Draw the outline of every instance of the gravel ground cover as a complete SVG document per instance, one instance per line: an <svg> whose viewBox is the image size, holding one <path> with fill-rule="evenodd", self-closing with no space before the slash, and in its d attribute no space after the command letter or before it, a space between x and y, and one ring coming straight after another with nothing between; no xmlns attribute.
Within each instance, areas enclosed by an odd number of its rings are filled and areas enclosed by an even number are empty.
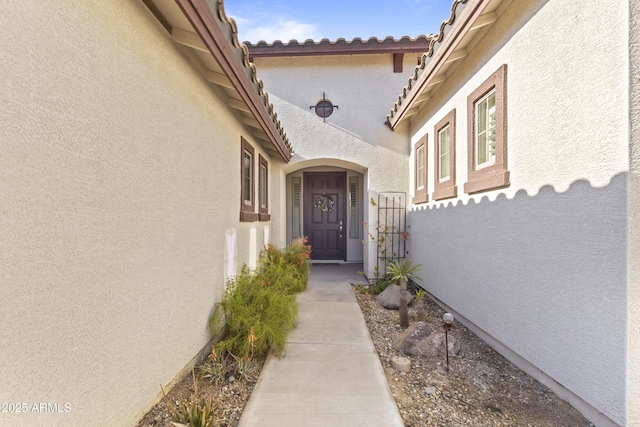
<svg viewBox="0 0 640 427"><path fill-rule="evenodd" d="M406 426L542 426L567 426L582 427L593 426L580 413L541 384L517 368L461 324L454 322L455 329L448 333L461 345L459 355L450 358L450 369L447 373L445 355L430 358L407 356L393 349L392 343L402 332L397 311L385 309L375 300L375 296L361 293L362 284L356 287L356 295L386 375L389 384ZM427 321L438 328L442 325L443 310L430 299L425 298ZM390 363L393 356L406 357L411 360L412 368L409 373L401 373L392 368ZM415 307L409 307L410 318L415 320Z"/></svg>
<svg viewBox="0 0 640 427"><path fill-rule="evenodd" d="M547 388L518 369L470 331L455 321L455 329L449 333L460 343L460 354L450 358L450 372L446 371L445 356L431 358L406 356L393 349L392 342L401 332L397 311L387 310L378 304L373 295L362 293L363 285L357 285L354 291L386 375L391 390L406 426L426 426L453 427L486 426L593 427L590 423L566 402L560 399ZM198 382L198 395L214 401L217 427L236 427L262 368L263 361L258 361L254 370L245 378L230 373L217 383L204 378ZM138 423L138 427L171 427L171 415L165 400L159 403ZM168 400L174 404L193 395L194 385L191 372L168 392ZM431 300L426 299L427 321L439 327L444 311ZM410 373L400 373L393 369L390 362L393 356L408 357L413 364ZM410 307L410 317L415 320L415 307ZM196 366L194 373L198 376L200 367Z"/></svg>

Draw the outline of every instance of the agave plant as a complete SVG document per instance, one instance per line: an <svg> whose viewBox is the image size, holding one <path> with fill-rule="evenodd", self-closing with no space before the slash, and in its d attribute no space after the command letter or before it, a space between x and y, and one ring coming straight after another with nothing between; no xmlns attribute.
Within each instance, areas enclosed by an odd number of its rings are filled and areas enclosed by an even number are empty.
<svg viewBox="0 0 640 427"><path fill-rule="evenodd" d="M424 303L424 299L427 293L423 290L418 290L415 294L415 298L417 302L417 306L416 307L417 311L416 315L418 321L425 321L426 319L426 312Z"/></svg>
<svg viewBox="0 0 640 427"><path fill-rule="evenodd" d="M399 314L401 327L405 328L409 326L407 295L407 281L412 278L422 279L415 274L421 267L421 264L414 265L412 259L405 259L401 262L397 261L390 263L386 271L391 274L392 280L399 282L400 288Z"/></svg>
<svg viewBox="0 0 640 427"><path fill-rule="evenodd" d="M195 369L192 369L192 375L194 387L194 394L189 398L180 402L176 402L178 406L174 406L167 396L162 385L161 388L163 397L168 407L173 419L172 425L175 427L213 427L215 420L215 407L211 398L198 398L198 384L195 373Z"/></svg>

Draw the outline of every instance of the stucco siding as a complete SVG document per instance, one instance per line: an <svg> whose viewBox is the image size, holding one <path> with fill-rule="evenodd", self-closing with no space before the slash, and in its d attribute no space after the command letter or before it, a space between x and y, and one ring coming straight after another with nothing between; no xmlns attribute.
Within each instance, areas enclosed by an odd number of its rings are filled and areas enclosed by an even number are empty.
<svg viewBox="0 0 640 427"><path fill-rule="evenodd" d="M563 2L526 0L513 3L435 95L419 118L412 120L412 143L428 132L433 138L433 126L453 108L457 109L458 144L456 168L460 187L467 179L467 161L466 148L467 126L466 108L467 96L504 63L508 65L508 112L509 168L514 170L509 187L498 192L511 196L523 189L533 196L543 185L551 185L559 191L565 191L574 180L586 179L596 186L606 186L613 175L628 170L626 132L628 118L626 114L627 82L624 78L628 53L624 26L610 24L625 21L625 5L618 2L604 2L568 11ZM460 191L458 200L479 199L487 195L494 199L498 191L469 196ZM594 52L590 36L595 33L603 41ZM550 28L553 32L553 39L542 37ZM433 176L429 176L429 191L433 191Z"/></svg>
<svg viewBox="0 0 640 427"><path fill-rule="evenodd" d="M628 345L627 358L627 425L640 425L640 359L640 2L629 2L630 14L629 21L630 71L629 75L630 81L630 107L629 111L630 127L630 145L629 186L628 190L629 200L628 219L629 223L628 276L628 289L627 293L628 301L627 316L628 328L627 341Z"/></svg>
<svg viewBox="0 0 640 427"><path fill-rule="evenodd" d="M392 98L396 89L406 81L405 75L393 73L391 55L369 55L364 58L359 56L347 57L340 56L289 58L257 58L258 72L282 121L287 123L287 134L295 147L295 156L285 169L289 172L300 167L300 163L311 160L320 161L343 160L367 168L374 166L369 178L370 190L379 191L406 189L408 176L395 173L393 165L403 165L408 154L408 148L405 143L405 135L391 132L383 123L386 112L385 100ZM331 102L339 107L325 122L309 108L322 99L323 91Z"/></svg>
<svg viewBox="0 0 640 427"><path fill-rule="evenodd" d="M413 260L423 264L421 285L464 317L511 350L620 424L624 426L625 336L626 174L620 174L607 187L595 188L585 181L576 182L565 192L559 193L550 187L544 187L534 197L521 192L511 199L501 195L494 201L471 202L450 207L413 212L409 217Z"/></svg>
<svg viewBox="0 0 640 427"><path fill-rule="evenodd" d="M344 131L348 130L353 136L376 146L384 146L396 151L404 152L407 145L395 142L404 141L404 136L392 133L385 125L385 117L389 110L388 102L396 98L398 89L405 85L416 63L416 56L412 54L405 55L403 73L393 73L393 56L389 54L374 54L370 55L350 55L298 57L255 58L259 78L263 79L265 90L283 100L302 109L313 118L318 119L310 106L314 106L325 95L333 104L339 106L326 121L328 125ZM301 154L301 150L314 147L302 140L294 141L297 154ZM296 122L287 121L287 129Z"/></svg>
<svg viewBox="0 0 640 427"><path fill-rule="evenodd" d="M257 224L240 224L240 139L244 128L190 63L186 53L176 47L140 1L77 1L23 2L11 1L0 4L0 75L0 152L0 280L4 294L0 301L0 401L28 404L28 414L0 414L1 425L99 425L130 426L157 400L161 384L168 385L207 343L206 319L224 290L225 230L236 229L238 264L251 260L264 242ZM58 403L65 413L35 413L32 404ZM248 246L254 233L256 244Z"/></svg>
<svg viewBox="0 0 640 427"><path fill-rule="evenodd" d="M397 96L397 90L406 84L408 73L412 72L416 57L412 55L405 55L404 73L394 73L392 55L371 55L265 58L256 58L257 73L263 81L280 119L286 124L287 134L295 149L295 156L284 169L288 174L310 167L338 167L363 174L361 205L364 221L374 224L376 220L376 211L370 208L369 198L377 199L377 193L388 191L407 191L409 178L405 165L410 150L406 142L406 133L391 131L385 124L385 117L388 112L388 101ZM347 259L354 261L364 261L366 271L371 275L375 259L375 246L367 243L362 249L362 238L348 240ZM309 107L315 105L323 97L323 93L338 108L324 121ZM367 230L361 230L361 237Z"/></svg>
<svg viewBox="0 0 640 427"><path fill-rule="evenodd" d="M415 206L409 217L412 257L422 265L423 285L437 297L503 346L534 366L577 397L572 403L600 425L625 424L626 351L627 215L628 170L627 29L617 23L628 21L625 2L609 1L589 3L588 7L568 8L565 1L513 1L411 124L412 144L429 133L429 193L433 192L433 155L434 125L455 107L456 111L456 166L458 193L457 198ZM508 160L510 183L509 187L468 196L463 190L467 175L467 96L503 64L507 64ZM593 34L601 41L594 48Z"/></svg>

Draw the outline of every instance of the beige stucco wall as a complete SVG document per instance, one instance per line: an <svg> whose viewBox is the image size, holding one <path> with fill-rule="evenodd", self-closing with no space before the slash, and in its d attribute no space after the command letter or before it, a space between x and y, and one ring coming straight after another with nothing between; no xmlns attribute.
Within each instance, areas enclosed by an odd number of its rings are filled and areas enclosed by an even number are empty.
<svg viewBox="0 0 640 427"><path fill-rule="evenodd" d="M160 384L167 385L207 343L206 320L223 291L225 275L225 231L234 229L237 237L235 266L255 259L263 241L265 223L239 224L240 138L244 129L139 1L59 1L48 2L14 1L0 3L0 186L0 279L3 294L0 300L0 402L25 403L28 414L0 413L0 426L133 425L159 396ZM33 406L43 403L63 413L36 413Z"/></svg>
<svg viewBox="0 0 640 427"><path fill-rule="evenodd" d="M416 206L410 216L412 238L411 249L417 262L423 263L422 284L505 354L560 393L598 425L626 424L626 396L627 222L628 130L627 31L626 24L628 6L616 0L586 3L578 8L569 8L563 0L515 0L412 123L412 144L429 132L429 192L433 192L433 126L453 108L457 109L456 169L458 198ZM508 66L508 150L511 185L507 188L470 196L462 192L467 176L467 96L504 63Z"/></svg>
<svg viewBox="0 0 640 427"><path fill-rule="evenodd" d="M406 82L416 63L416 55L405 55L404 73L393 73L392 54L370 55L267 58L255 58L259 76L262 81L295 149L293 160L286 166L285 171L289 174L310 167L336 167L363 174L361 209L364 213L363 220L371 224L377 222L376 210L372 209L369 201L371 197L377 198L378 193L388 191L406 191L408 187L408 176L404 170L409 149L406 143L406 133L392 132L385 124L385 117L389 108L389 101L397 97L397 92ZM375 260L375 246L368 244L363 248L362 238L348 240L348 260L365 262L365 270L371 275ZM324 123L309 107L316 104L323 97L323 92L331 102L339 107ZM367 233L363 228L361 237Z"/></svg>
<svg viewBox="0 0 640 427"><path fill-rule="evenodd" d="M629 229L628 271L629 281L627 294L628 300L628 325L627 340L628 344L627 359L627 425L640 425L640 359L640 2L630 2L629 28L630 64L630 107L629 111L630 125L630 130L629 199L629 209L628 213Z"/></svg>

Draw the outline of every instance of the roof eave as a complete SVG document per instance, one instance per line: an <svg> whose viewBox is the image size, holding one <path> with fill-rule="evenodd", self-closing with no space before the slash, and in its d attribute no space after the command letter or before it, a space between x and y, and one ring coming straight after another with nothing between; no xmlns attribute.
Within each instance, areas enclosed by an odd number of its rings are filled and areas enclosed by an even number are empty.
<svg viewBox="0 0 640 427"><path fill-rule="evenodd" d="M185 15L210 51L237 91L265 132L281 157L287 162L291 159L291 154L285 145L280 133L265 107L268 103L268 99L261 100L241 63L235 60L236 57L232 51L228 39L224 34L218 21L213 15L211 10L204 0L176 0ZM222 2L216 1L217 8L223 8ZM244 56L248 55L245 48Z"/></svg>
<svg viewBox="0 0 640 427"><path fill-rule="evenodd" d="M442 23L439 35L435 38L430 50L424 54L421 62L416 68L414 74L409 80L387 118L387 124L393 131L404 121L413 117L420 99L427 91L443 82L446 78L443 70L446 65L466 57L467 53L465 49L460 47L462 41L471 33L487 26L498 20L495 12L486 12L487 8L491 3L494 9L501 0L454 0L449 19ZM459 5L463 5L464 9L456 17L456 10Z"/></svg>
<svg viewBox="0 0 640 427"><path fill-rule="evenodd" d="M308 40L301 43L293 40L285 44L280 41L276 41L271 44L264 42L259 42L255 44L247 44L250 57L271 57L349 55L360 55L406 53L422 53L428 49L432 36L422 36L412 39L406 37L396 40L391 37L381 40L374 38L367 40L362 40L358 38L348 41L344 39L339 39L334 42L324 39L319 42Z"/></svg>
<svg viewBox="0 0 640 427"><path fill-rule="evenodd" d="M257 137L268 142L268 146L286 162L291 159L293 150L272 106L268 100L268 96L262 89L262 82L256 77L255 66L249 62L246 46L237 43L237 32L233 21L225 18L222 0L214 0L208 5L206 0L175 0L176 12L183 15L192 27L194 40L186 41L177 41L175 31L180 32L178 28L173 28L155 5L153 0L142 0L175 40L184 45L201 51L208 52L218 65L222 72L217 79L206 78L211 82L232 88L237 97L243 100L231 105L245 111L255 119L254 126L259 133ZM169 2L162 2L166 11ZM223 79L222 83L217 81Z"/></svg>

